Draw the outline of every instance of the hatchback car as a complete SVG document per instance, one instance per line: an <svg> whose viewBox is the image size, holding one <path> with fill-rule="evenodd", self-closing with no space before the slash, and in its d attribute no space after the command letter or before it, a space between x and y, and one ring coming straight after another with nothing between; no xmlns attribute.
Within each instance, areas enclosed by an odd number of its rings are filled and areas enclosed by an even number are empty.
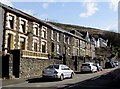
<svg viewBox="0 0 120 89"><path fill-rule="evenodd" d="M85 62L87 63L83 63L81 67L81 72L97 72L97 68L94 63L90 62Z"/></svg>
<svg viewBox="0 0 120 89"><path fill-rule="evenodd" d="M73 78L74 74L74 71L69 68L68 66L61 64L52 64L54 65L50 65L43 70L42 74L43 78L47 78L45 77L50 78L57 78L61 80L63 80L65 78Z"/></svg>

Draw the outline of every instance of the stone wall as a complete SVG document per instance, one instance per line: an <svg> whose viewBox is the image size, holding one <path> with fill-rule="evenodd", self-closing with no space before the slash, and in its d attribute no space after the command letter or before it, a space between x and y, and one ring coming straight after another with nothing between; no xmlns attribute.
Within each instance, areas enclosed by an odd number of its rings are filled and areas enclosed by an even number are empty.
<svg viewBox="0 0 120 89"><path fill-rule="evenodd" d="M42 72L42 70L50 64L57 63L59 64L63 62L60 60L55 59L57 60L51 60L45 59L43 60L39 59L25 58L21 58L20 63L20 78L32 77L37 76L41 76Z"/></svg>

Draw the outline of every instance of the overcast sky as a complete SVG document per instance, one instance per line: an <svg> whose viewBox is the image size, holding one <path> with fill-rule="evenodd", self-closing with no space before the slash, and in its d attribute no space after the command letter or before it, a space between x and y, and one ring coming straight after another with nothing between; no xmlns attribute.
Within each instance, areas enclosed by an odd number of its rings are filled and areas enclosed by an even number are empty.
<svg viewBox="0 0 120 89"><path fill-rule="evenodd" d="M103 30L113 31L118 32L118 0L97 0L97 2L95 2L95 0L60 0L61 1L57 0L11 0L13 1L7 0L0 0L0 2L1 2L8 5L23 11L32 15L43 20L48 19L46 20L54 21L62 23L72 24L89 27L98 28L102 29Z"/></svg>

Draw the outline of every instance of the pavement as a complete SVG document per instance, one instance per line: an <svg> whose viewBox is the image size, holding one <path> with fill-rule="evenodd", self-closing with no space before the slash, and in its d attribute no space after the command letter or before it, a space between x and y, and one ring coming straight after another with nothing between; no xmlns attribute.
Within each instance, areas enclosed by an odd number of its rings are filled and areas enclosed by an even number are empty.
<svg viewBox="0 0 120 89"><path fill-rule="evenodd" d="M2 83L2 86L5 86L14 84L18 84L24 82L29 79L36 78L40 78L42 76L33 76L35 77L24 78L20 78L8 79L1 79Z"/></svg>

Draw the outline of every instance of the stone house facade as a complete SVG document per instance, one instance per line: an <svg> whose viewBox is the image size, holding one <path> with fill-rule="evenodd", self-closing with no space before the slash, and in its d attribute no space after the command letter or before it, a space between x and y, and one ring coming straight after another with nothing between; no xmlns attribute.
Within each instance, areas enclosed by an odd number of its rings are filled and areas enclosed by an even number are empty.
<svg viewBox="0 0 120 89"><path fill-rule="evenodd" d="M42 73L43 68L44 68L50 64L56 63L60 63L65 64L69 66L74 70L76 71L80 71L80 64L84 61L80 58L86 55L86 43L88 43L91 47L91 44L94 48L94 44L91 43L84 39L80 36L75 34L73 34L63 29L57 27L51 24L36 18L16 9L7 6L2 4L0 4L0 18L2 22L0 26L2 26L0 28L3 32L2 52L3 55L2 60L2 64L3 70L2 68L3 75L1 76L6 77L11 77L22 78L34 76L40 76ZM88 51L91 52L93 51Z"/></svg>

